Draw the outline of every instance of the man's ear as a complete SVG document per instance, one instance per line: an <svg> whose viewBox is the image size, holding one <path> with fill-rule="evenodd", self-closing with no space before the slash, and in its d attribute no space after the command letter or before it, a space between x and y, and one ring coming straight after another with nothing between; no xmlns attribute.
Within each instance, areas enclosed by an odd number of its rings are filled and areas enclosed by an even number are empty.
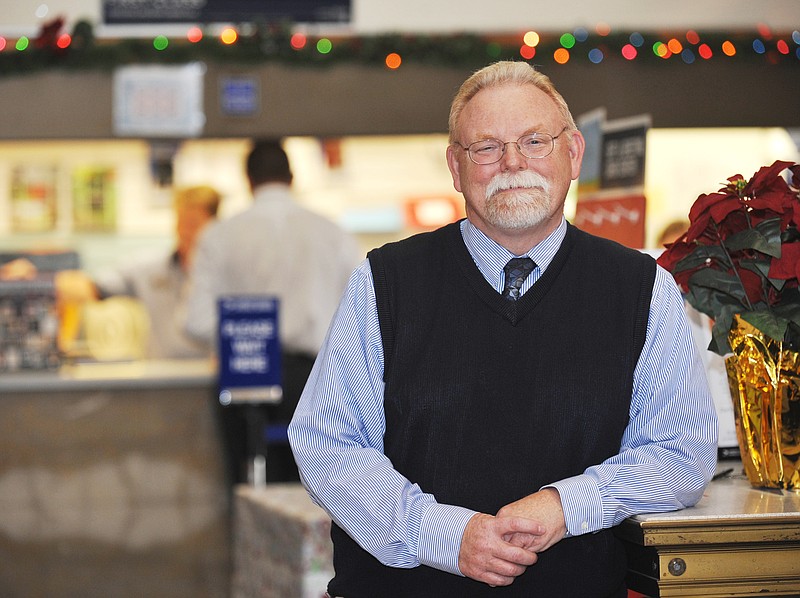
<svg viewBox="0 0 800 598"><path fill-rule="evenodd" d="M585 139L578 129L573 131L569 131L570 135L568 148L571 164L571 172L572 180L576 180L579 176L583 157L585 149Z"/></svg>
<svg viewBox="0 0 800 598"><path fill-rule="evenodd" d="M460 163L456 154L457 148L452 144L447 147L447 163L453 179L453 185L456 191L460 193L462 190L460 180Z"/></svg>

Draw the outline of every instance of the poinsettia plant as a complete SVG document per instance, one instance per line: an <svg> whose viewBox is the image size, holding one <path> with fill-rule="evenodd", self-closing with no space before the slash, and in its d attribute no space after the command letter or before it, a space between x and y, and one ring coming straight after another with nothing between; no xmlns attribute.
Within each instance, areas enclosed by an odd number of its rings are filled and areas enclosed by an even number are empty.
<svg viewBox="0 0 800 598"><path fill-rule="evenodd" d="M749 181L739 174L729 178L727 183L715 193L701 194L691 208L689 215L690 226L685 234L673 243L666 245L666 250L658 259L658 263L672 273L689 304L713 320L712 339L709 349L723 356L730 352L728 336L736 314L768 336L784 343L785 348L800 350L800 291L798 285L800 269L800 164L783 161L777 161L770 166L759 169Z"/></svg>

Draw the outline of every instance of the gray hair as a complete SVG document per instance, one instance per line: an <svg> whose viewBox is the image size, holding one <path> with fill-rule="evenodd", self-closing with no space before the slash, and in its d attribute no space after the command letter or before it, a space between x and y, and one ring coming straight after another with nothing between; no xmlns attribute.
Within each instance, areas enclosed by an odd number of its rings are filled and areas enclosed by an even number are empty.
<svg viewBox="0 0 800 598"><path fill-rule="evenodd" d="M519 61L499 61L480 69L474 73L461 85L452 102L448 122L450 143L455 142L455 132L461 113L468 102L481 90L506 84L533 85L541 90L553 100L566 126L573 130L577 129L574 119L566 102L548 77L527 63Z"/></svg>

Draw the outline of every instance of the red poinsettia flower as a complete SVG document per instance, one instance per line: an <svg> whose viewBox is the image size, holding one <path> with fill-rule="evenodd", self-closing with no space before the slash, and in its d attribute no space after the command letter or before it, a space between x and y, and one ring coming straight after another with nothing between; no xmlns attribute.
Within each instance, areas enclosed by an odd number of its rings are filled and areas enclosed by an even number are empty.
<svg viewBox="0 0 800 598"><path fill-rule="evenodd" d="M793 165L791 162L779 161L775 161L772 166L760 168L743 188L743 196L749 197L755 200L760 196L774 187L782 187L781 191L785 191L788 187L785 182L780 176L782 172Z"/></svg>
<svg viewBox="0 0 800 598"><path fill-rule="evenodd" d="M769 300L768 296L765 296L765 288L762 284L762 277L750 270L742 269L738 273L748 299L752 305L760 302Z"/></svg>
<svg viewBox="0 0 800 598"><path fill-rule="evenodd" d="M674 242L664 245L667 249L658 260L660 265L669 271L673 272L677 263L689 255L694 251L695 246L687 242L687 233Z"/></svg>
<svg viewBox="0 0 800 598"><path fill-rule="evenodd" d="M782 245L780 258L776 258L771 261L768 276L770 278L784 280L800 279L800 241L793 243L786 243Z"/></svg>
<svg viewBox="0 0 800 598"><path fill-rule="evenodd" d="M712 221L716 223L722 222L727 215L736 210L741 209L741 203L738 197L728 193L720 192L700 195L691 209L689 214L690 226L687 232L687 240L692 241L699 239L708 229L709 225Z"/></svg>
<svg viewBox="0 0 800 598"><path fill-rule="evenodd" d="M658 260L659 265L671 272L690 303L697 309L714 318L714 341L710 348L724 355L730 348L727 338L735 313L770 327L761 331L773 338L800 345L800 294L798 290L800 274L800 164L783 161L777 161L770 166L761 167L748 181L741 175L734 175L715 193L701 194L691 208L689 215L690 225L685 235L670 245ZM782 176L788 169L790 181Z"/></svg>

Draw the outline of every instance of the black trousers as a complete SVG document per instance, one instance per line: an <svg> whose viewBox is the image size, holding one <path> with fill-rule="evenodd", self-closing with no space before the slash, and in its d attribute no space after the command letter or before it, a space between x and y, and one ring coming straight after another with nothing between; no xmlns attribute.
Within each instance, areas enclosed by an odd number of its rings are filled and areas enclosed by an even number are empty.
<svg viewBox="0 0 800 598"><path fill-rule="evenodd" d="M235 404L224 406L217 402L221 436L227 464L229 482L233 485L247 482L249 460L256 454L266 454L266 482L288 482L299 481L299 474L289 444L284 440L267 441L267 427L278 431L290 422L316 357L307 354L285 353L281 356L283 397L278 404Z"/></svg>

